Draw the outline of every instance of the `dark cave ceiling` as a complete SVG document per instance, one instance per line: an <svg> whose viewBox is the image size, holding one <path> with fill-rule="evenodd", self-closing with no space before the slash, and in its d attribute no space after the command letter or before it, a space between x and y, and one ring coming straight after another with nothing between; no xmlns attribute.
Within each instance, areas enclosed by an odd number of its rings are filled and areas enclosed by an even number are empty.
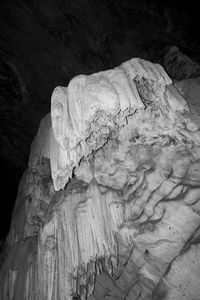
<svg viewBox="0 0 200 300"><path fill-rule="evenodd" d="M200 48L199 38L197 33L198 21L197 7L183 3L182 1L113 0L38 0L32 1L22 0L2 1L0 8L0 104L0 154L1 170L0 168L2 198L0 204L1 218L1 237L5 236L9 228L11 212L16 196L18 184L21 176L27 165L31 142L36 132L41 118L49 111L51 94L56 85L66 85L73 76L80 74L87 74L115 67L124 61L133 57L139 57L155 62L162 63L163 55L170 45L176 45L195 61L200 62Z"/></svg>

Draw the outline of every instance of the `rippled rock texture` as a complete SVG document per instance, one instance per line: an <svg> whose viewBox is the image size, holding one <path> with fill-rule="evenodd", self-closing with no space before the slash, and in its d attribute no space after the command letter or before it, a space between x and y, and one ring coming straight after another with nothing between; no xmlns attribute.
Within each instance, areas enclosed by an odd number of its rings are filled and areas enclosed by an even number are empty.
<svg viewBox="0 0 200 300"><path fill-rule="evenodd" d="M200 134L198 118L193 118L193 114L184 98L160 65L151 63L142 59L135 58L121 64L117 68L87 76L83 75L73 78L67 87L57 87L52 94L51 105L51 113L42 119L38 132L32 144L28 168L21 181L4 256L1 261L0 294L2 299L33 299L51 300L86 299L94 300L109 299L145 300L152 299L197 299L200 292L198 280L200 274L199 241L200 213L199 195L200 189Z"/></svg>

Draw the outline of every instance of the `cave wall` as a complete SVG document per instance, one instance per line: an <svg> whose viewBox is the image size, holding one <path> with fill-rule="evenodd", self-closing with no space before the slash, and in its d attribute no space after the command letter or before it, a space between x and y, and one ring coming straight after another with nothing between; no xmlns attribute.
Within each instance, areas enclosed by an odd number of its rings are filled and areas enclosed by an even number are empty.
<svg viewBox="0 0 200 300"><path fill-rule="evenodd" d="M1 2L0 17L0 44L1 62L0 60L1 102L0 156L1 164L1 181L4 198L9 199L8 225L2 221L2 238L6 234L9 228L11 212L16 196L18 183L23 172L27 166L30 145L36 133L40 120L50 109L50 99L53 89L58 85L65 85L77 74L88 74L115 67L124 61L133 57L140 57L156 62L161 62L165 48L172 44L176 44L191 55L198 59L198 45L195 33L195 23L196 17L191 14L195 9L194 5L190 7L179 1L110 1L55 1L51 0L39 1L12 0ZM7 210L6 200L1 202L1 211ZM8 188L11 183L12 191Z"/></svg>

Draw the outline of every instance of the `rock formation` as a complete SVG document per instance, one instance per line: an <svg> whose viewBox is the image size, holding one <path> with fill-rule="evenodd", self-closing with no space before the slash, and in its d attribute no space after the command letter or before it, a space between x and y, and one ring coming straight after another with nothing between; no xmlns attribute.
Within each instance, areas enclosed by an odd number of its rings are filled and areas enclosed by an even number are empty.
<svg viewBox="0 0 200 300"><path fill-rule="evenodd" d="M197 115L161 66L138 58L134 58L123 63L117 68L89 75L81 75L73 78L67 87L57 87L52 94L51 105L51 113L42 119L38 132L32 144L28 167L21 180L0 275L0 298L7 300L53 300L86 299L93 300L176 299L198 299L200 288L198 284L200 265L199 247L200 209L199 199L200 185L200 127Z"/></svg>
<svg viewBox="0 0 200 300"><path fill-rule="evenodd" d="M200 61L199 56L198 11L198 6L194 3L189 7L187 2L176 0L164 0L160 1L154 0L92 0L77 1L69 0L37 0L31 1L21 0L0 1L0 123L0 188L2 197L10 200L0 202L0 210L2 214L0 220L1 233L0 239L7 235L10 227L11 214L15 201L19 182L22 175L27 166L31 143L38 130L40 120L50 111L50 100L53 89L57 86L67 86L73 77L80 74L91 74L113 68L134 57L139 57L152 62L161 63L165 52L169 46L175 44L194 60Z"/></svg>

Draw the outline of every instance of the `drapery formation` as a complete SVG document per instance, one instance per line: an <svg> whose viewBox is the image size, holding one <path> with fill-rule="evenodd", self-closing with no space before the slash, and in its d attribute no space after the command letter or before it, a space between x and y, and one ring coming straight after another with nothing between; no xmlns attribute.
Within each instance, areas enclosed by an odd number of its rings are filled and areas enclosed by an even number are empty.
<svg viewBox="0 0 200 300"><path fill-rule="evenodd" d="M2 299L62 299L118 299L161 299L165 296L169 299L180 299L180 290L174 291L171 284L172 278L177 276L175 271L170 273L169 269L170 265L176 266L176 259L180 254L185 255L189 244L198 241L200 218L199 192L200 188L200 124L184 98L161 66L135 57L114 69L87 76L83 75L73 78L67 87L57 87L52 94L51 105L51 113L42 120L37 134L32 144L28 168L21 181L8 240L7 255L1 271L0 283ZM199 292L199 286L194 284L193 293ZM194 248L190 257L196 258Z"/></svg>

